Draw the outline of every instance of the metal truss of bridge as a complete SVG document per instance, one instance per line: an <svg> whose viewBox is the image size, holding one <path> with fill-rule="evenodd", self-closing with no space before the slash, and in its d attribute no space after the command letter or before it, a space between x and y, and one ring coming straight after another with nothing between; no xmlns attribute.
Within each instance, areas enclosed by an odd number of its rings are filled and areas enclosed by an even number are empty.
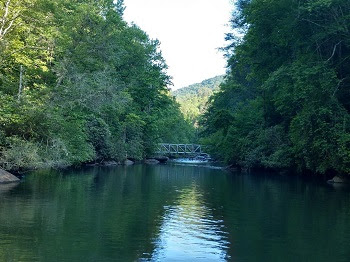
<svg viewBox="0 0 350 262"><path fill-rule="evenodd" d="M201 154L202 152L202 146L197 144L171 144L161 143L163 144L158 144L157 152L155 153L167 155L172 154Z"/></svg>

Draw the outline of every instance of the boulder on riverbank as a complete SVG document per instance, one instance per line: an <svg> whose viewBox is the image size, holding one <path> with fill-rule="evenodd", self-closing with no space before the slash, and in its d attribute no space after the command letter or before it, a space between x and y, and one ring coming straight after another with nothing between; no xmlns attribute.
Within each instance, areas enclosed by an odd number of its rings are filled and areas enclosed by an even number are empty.
<svg viewBox="0 0 350 262"><path fill-rule="evenodd" d="M145 164L155 165L160 163L161 162L155 159L147 159L145 160L144 161Z"/></svg>
<svg viewBox="0 0 350 262"><path fill-rule="evenodd" d="M19 179L15 176L8 172L2 169L0 169L0 184L8 183L19 182Z"/></svg>

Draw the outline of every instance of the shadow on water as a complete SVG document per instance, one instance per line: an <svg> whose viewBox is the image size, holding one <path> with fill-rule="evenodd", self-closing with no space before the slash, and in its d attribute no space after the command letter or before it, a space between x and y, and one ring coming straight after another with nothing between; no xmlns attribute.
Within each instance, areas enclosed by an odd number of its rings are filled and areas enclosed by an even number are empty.
<svg viewBox="0 0 350 262"><path fill-rule="evenodd" d="M138 165L130 167L94 168L61 172L53 171L42 171L31 174L22 182L10 188L0 190L0 261L96 261L276 261L347 261L350 256L350 195L348 187L336 188L330 185L307 181L292 177L266 175L261 173L249 175L230 174L219 170L202 167L165 165L149 166Z"/></svg>

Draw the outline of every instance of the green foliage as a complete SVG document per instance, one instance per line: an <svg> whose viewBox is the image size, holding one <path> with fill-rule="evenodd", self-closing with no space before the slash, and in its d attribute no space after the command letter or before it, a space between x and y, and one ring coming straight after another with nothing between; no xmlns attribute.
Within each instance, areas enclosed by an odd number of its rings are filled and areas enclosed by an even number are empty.
<svg viewBox="0 0 350 262"><path fill-rule="evenodd" d="M109 147L111 143L111 133L108 126L103 119L99 118L95 118L93 117L90 122L88 120L87 127L88 141L92 144L95 150L95 154L96 154L95 158L100 159L108 158L110 154L110 149Z"/></svg>
<svg viewBox="0 0 350 262"><path fill-rule="evenodd" d="M135 25L129 26L122 17L125 8L123 1L103 0L74 1L70 0L49 0L19 1L5 1L4 9L0 10L1 25L10 28L4 35L4 30L0 31L0 132L1 159L0 165L10 169L69 166L92 161L100 161L111 159L122 161L127 157L140 159L153 152L156 143L168 140L188 139L190 126L183 118L178 106L170 96L166 87L170 82L166 72L167 67L159 51L159 41L149 39L146 33ZM24 150L18 150L22 145Z"/></svg>
<svg viewBox="0 0 350 262"><path fill-rule="evenodd" d="M142 137L145 124L145 123L141 118L140 116L131 113L126 116L125 123L125 135L126 151L128 155L128 157L130 157L134 159L138 159L138 160L143 158L144 149Z"/></svg>
<svg viewBox="0 0 350 262"><path fill-rule="evenodd" d="M204 113L206 109L208 100L213 93L219 89L219 85L224 81L224 76L217 76L212 78L205 80L200 83L194 84L177 90L172 92L180 106L182 112L187 120L194 124L198 121L200 115Z"/></svg>
<svg viewBox="0 0 350 262"><path fill-rule="evenodd" d="M232 21L233 30L243 33L242 39L230 34L226 38L231 42L226 49L229 58L228 63L230 69L219 91L211 97L208 110L201 118L200 122L203 127L203 141L210 145L215 155L216 149L225 148L216 156L233 164L248 167L258 167L278 169L286 168L323 174L330 172L337 172L341 174L349 174L350 148L348 139L350 134L349 117L350 63L348 58L350 54L350 37L348 25L350 24L350 2L334 0L306 1L302 3L292 0L274 1L250 0L239 0Z"/></svg>
<svg viewBox="0 0 350 262"><path fill-rule="evenodd" d="M9 137L6 142L6 147L1 150L0 160L3 167L7 169L32 168L42 167L42 161L39 155L39 147L34 143L21 139L17 137Z"/></svg>

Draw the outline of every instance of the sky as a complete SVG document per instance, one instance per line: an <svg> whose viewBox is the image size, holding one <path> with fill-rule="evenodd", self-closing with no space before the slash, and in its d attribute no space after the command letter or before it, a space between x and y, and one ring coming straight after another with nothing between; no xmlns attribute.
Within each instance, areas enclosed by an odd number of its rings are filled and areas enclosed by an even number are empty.
<svg viewBox="0 0 350 262"><path fill-rule="evenodd" d="M153 39L158 39L160 42L160 48L168 66L168 74L173 77L172 81L174 85L171 89L176 89L200 82L206 79L225 73L226 60L224 58L222 52L216 49L225 46L224 36L230 29L228 25L233 7L232 0L123 0L126 7L124 14L126 21L135 23Z"/></svg>

